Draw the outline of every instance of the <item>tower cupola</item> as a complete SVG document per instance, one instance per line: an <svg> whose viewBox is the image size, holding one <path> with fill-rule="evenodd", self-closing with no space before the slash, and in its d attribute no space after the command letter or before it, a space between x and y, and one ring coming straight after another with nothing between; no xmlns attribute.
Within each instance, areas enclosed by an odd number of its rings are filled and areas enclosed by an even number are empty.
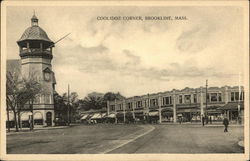
<svg viewBox="0 0 250 161"><path fill-rule="evenodd" d="M31 26L38 26L38 19L35 14L34 14L32 18L31 19Z"/></svg>
<svg viewBox="0 0 250 161"><path fill-rule="evenodd" d="M54 46L54 42L50 40L46 32L39 26L38 25L38 19L34 13L31 19L31 26L26 29L19 40L17 42L18 45L20 50L20 56L23 57L28 57L33 56L47 58L52 59L52 49Z"/></svg>

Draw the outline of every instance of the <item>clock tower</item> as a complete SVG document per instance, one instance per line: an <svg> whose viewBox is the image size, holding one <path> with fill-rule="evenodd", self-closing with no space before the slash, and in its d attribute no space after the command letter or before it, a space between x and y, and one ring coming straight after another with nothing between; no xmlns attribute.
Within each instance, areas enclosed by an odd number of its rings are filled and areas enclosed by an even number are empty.
<svg viewBox="0 0 250 161"><path fill-rule="evenodd" d="M21 71L22 77L27 79L32 77L40 83L42 87L42 93L38 94L33 104L33 115L35 127L36 125L45 126L53 126L55 117L54 108L54 100L53 95L55 88L56 81L55 80L55 76L53 71L51 62L53 58L52 49L54 46L54 42L50 40L48 36L44 30L38 25L38 19L34 14L31 20L31 26L26 29L17 43L19 47L19 54L21 58Z"/></svg>

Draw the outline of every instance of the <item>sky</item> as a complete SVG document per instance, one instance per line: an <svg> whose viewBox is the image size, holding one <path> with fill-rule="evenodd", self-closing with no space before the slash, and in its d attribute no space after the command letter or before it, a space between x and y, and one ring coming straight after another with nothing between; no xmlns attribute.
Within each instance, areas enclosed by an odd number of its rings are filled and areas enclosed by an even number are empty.
<svg viewBox="0 0 250 161"><path fill-rule="evenodd" d="M7 59L19 59L17 42L26 28L30 27L30 20L34 9L39 21L39 26L46 31L50 39L55 42L66 34L71 33L69 36L56 44L53 53L54 57L52 63L57 82L56 91L61 94L67 91L67 85L70 84L71 91L76 91L81 99L89 93L94 92L119 92L126 97L143 95L149 93L153 93L162 92L174 89L182 89L186 87L196 88L201 86L205 86L206 78L208 81L208 86L222 86L227 85L234 86L239 84L239 73L241 73L241 79L243 79L244 67L244 53L243 39L244 35L243 28L243 15L242 8L229 6L225 7L182 7L172 6L158 7L160 6L149 7L95 6L90 7L86 6L76 6L60 7L42 6L16 7L12 6L7 8L7 21L6 25L7 33ZM187 20L182 20L162 21L158 20L148 21L125 21L97 20L97 16L186 16Z"/></svg>

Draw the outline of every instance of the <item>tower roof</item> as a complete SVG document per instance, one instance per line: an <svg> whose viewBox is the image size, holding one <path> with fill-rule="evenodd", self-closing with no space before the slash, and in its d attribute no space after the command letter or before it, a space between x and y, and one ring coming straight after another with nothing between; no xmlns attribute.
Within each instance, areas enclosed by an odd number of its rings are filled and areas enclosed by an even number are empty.
<svg viewBox="0 0 250 161"><path fill-rule="evenodd" d="M35 13L31 19L31 27L27 28L24 32L21 37L17 42L19 45L23 43L21 42L32 40L40 40L45 41L49 44L53 44L53 43L49 38L47 34L42 28L38 26L38 20L36 16L35 17Z"/></svg>
<svg viewBox="0 0 250 161"><path fill-rule="evenodd" d="M28 28L27 28L24 32L21 37L18 41L18 42L26 40L42 40L50 42L52 42L47 35L47 34L43 29L38 26L32 26Z"/></svg>

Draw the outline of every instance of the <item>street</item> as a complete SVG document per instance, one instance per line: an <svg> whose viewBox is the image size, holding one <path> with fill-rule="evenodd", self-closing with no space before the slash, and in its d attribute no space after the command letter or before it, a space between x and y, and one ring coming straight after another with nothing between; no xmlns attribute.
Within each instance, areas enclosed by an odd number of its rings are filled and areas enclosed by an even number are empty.
<svg viewBox="0 0 250 161"><path fill-rule="evenodd" d="M212 126L202 127L198 124L194 125L190 124L182 125L175 124L149 125L125 125L103 124L98 124L96 125L86 125L74 126L69 128L61 129L43 130L10 135L7 136L7 153L12 154L72 154L115 153L242 153L245 151L238 145L238 141L243 139L243 127L235 126L229 127L229 132L224 134L222 126Z"/></svg>

